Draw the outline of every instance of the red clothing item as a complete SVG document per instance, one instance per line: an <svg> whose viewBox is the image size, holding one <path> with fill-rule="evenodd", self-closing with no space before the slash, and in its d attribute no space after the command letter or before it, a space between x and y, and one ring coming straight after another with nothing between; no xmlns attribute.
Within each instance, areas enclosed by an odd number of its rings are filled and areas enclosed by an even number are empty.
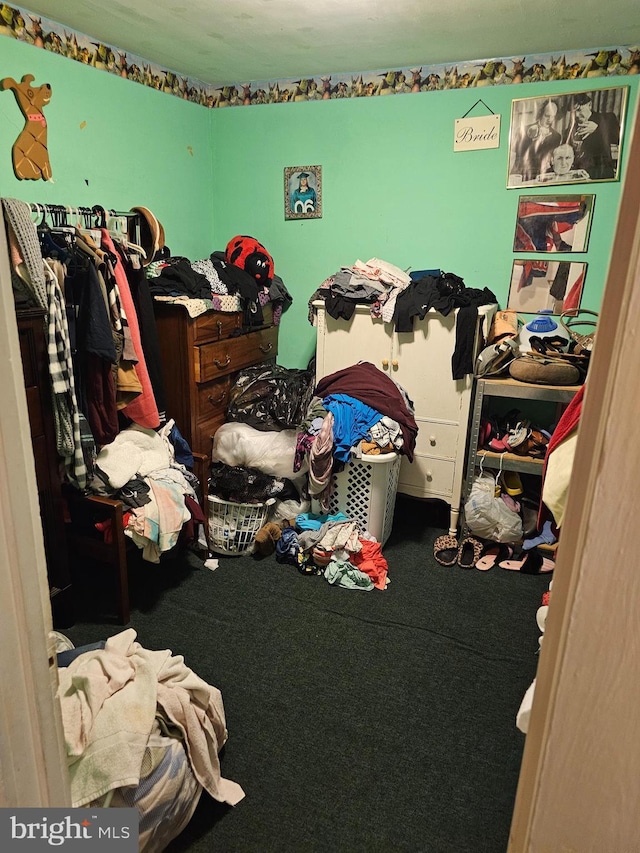
<svg viewBox="0 0 640 853"><path fill-rule="evenodd" d="M349 559L358 569L369 576L374 583L374 587L384 590L386 586L386 581L388 573L388 564L382 553L382 545L378 542L360 539L362 549L360 552L350 554Z"/></svg>
<svg viewBox="0 0 640 853"><path fill-rule="evenodd" d="M581 415L586 384L583 384L571 401L561 416L552 434L548 444L543 465L542 482L543 488L549 456L565 438L578 428ZM541 498L539 506L538 519L538 529L541 530L545 521L551 518L551 514Z"/></svg>
<svg viewBox="0 0 640 853"><path fill-rule="evenodd" d="M135 367L137 375L142 387L142 393L121 410L135 423L149 429L157 429L160 425L160 418L145 360L135 306L133 300L126 274L118 256L114 245L107 229L100 229L103 247L115 257L114 272L120 295L121 302L130 331L132 341L138 361Z"/></svg>

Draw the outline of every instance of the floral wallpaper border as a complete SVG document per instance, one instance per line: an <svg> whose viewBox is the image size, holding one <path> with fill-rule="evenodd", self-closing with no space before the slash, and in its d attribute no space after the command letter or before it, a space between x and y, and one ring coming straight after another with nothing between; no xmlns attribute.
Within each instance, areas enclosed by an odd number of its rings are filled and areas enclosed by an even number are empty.
<svg viewBox="0 0 640 853"><path fill-rule="evenodd" d="M0 35L7 36L163 92L211 108L392 95L557 80L623 76L640 73L640 46L623 46L520 57L508 57L399 69L323 75L302 79L285 79L215 86L170 70L113 46L95 42L91 37L29 12L23 8L0 2Z"/></svg>

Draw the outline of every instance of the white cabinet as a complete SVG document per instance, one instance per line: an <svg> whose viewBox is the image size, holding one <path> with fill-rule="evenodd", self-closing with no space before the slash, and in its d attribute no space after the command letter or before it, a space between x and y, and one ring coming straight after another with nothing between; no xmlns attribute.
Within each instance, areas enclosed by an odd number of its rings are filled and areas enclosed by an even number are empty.
<svg viewBox="0 0 640 853"><path fill-rule="evenodd" d="M372 319L368 305L358 305L350 321L331 318L321 300L314 303L317 321L316 380L360 361L369 361L402 386L413 402L418 430L414 459L411 463L403 455L398 486L398 492L421 498L438 498L451 506L450 532L455 534L458 525L466 444L468 431L473 377L468 376L461 380L453 380L451 363L456 341L456 311L445 317L434 311L428 313L423 321L415 319L413 332L396 334L392 324ZM486 318L485 334L496 306L479 307L479 319ZM479 327L476 331L476 350L478 337Z"/></svg>

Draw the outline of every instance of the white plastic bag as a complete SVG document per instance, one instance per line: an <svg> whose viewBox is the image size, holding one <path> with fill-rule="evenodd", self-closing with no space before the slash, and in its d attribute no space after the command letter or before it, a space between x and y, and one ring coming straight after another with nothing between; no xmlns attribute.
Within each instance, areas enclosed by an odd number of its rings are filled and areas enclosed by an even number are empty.
<svg viewBox="0 0 640 853"><path fill-rule="evenodd" d="M485 472L481 472L475 479L464 508L466 524L472 532L481 538L504 543L512 543L522 540L523 534L522 520L518 514L509 509L503 500L495 495L496 482L493 476Z"/></svg>
<svg viewBox="0 0 640 853"><path fill-rule="evenodd" d="M244 423L228 422L219 427L214 436L212 454L212 460L232 466L242 466L254 468L264 473L279 477L286 477L293 480L306 474L308 467L308 462L305 456L301 470L294 473L293 466L297 435L297 430L260 431Z"/></svg>

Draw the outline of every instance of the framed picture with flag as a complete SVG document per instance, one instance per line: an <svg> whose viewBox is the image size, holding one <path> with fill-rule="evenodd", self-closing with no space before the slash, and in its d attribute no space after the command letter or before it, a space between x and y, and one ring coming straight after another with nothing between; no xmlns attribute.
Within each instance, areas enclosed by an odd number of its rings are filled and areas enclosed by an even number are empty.
<svg viewBox="0 0 640 853"><path fill-rule="evenodd" d="M284 194L285 216L286 220L322 218L322 187L321 166L284 167Z"/></svg>
<svg viewBox="0 0 640 853"><path fill-rule="evenodd" d="M507 308L517 312L534 314L544 309L550 310L555 314L560 314L566 311L575 311L580 308L587 268L587 263L544 258L513 261Z"/></svg>
<svg viewBox="0 0 640 853"><path fill-rule="evenodd" d="M529 195L519 196L513 252L529 252L560 253L583 252L587 250L595 197L590 194L580 195Z"/></svg>

